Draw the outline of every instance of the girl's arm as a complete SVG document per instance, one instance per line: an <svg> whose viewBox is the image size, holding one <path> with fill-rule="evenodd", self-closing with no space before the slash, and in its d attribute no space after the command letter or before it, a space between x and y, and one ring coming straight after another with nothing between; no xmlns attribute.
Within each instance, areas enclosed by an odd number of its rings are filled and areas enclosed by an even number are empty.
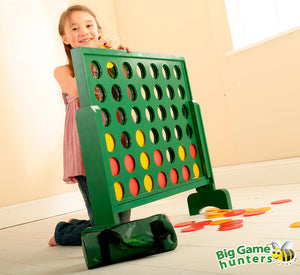
<svg viewBox="0 0 300 275"><path fill-rule="evenodd" d="M75 77L73 77L72 78L70 69L66 65L64 66L60 66L56 68L55 67L54 74L55 78L61 88L63 93L66 93L71 95L75 97L78 97L78 92L77 85Z"/></svg>

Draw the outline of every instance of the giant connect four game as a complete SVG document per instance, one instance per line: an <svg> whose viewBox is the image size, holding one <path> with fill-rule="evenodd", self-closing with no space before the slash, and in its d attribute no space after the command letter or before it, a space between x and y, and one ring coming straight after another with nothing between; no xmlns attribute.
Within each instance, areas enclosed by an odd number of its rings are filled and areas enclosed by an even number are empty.
<svg viewBox="0 0 300 275"><path fill-rule="evenodd" d="M124 51L89 48L77 48L72 50L72 54L81 107L77 112L76 119L95 223L95 225L106 227L118 223L117 213L185 191L195 188L195 192L188 196L188 205L190 215L198 214L200 209L206 206L216 206L222 208L231 208L231 201L227 189L216 190L203 127L199 104L193 101L184 58L180 56L138 52L128 53Z"/></svg>

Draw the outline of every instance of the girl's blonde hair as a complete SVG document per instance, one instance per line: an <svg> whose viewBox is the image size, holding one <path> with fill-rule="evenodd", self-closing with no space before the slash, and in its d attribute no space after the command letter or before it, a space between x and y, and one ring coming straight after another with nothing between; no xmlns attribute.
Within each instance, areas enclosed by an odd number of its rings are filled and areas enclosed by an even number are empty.
<svg viewBox="0 0 300 275"><path fill-rule="evenodd" d="M72 6L71 6L61 14L59 22L58 29L60 36L65 35L65 28L66 20L70 17L73 12L80 11L86 12L90 14L94 19L97 25L99 31L101 32L101 27L97 19L95 14L87 7L82 5L74 5ZM64 42L64 47L68 60L68 66L71 71L71 74L74 78L74 71L73 64L71 56L71 49L72 49L71 45L66 45Z"/></svg>

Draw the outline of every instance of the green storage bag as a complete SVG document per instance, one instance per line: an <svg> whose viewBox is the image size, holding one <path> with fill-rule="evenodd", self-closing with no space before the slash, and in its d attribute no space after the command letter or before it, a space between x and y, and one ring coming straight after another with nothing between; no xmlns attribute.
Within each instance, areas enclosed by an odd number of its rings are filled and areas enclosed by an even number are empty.
<svg viewBox="0 0 300 275"><path fill-rule="evenodd" d="M97 227L90 228L82 233L82 244L83 252L87 266L89 269L123 261L130 260L175 249L177 245L177 236L171 223L164 214L160 214L125 223L119 224L113 227L105 229L97 229Z"/></svg>

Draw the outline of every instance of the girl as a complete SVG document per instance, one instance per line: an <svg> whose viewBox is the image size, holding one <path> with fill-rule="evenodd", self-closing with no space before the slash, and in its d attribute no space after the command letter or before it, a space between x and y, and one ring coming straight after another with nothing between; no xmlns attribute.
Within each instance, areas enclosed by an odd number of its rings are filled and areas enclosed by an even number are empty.
<svg viewBox="0 0 300 275"><path fill-rule="evenodd" d="M98 48L104 46L107 48L131 51L130 49L108 38L103 36L101 28L94 13L86 7L81 5L75 5L70 7L61 15L59 23L59 33L62 39L69 64L57 67L54 71L54 75L56 80L61 87L66 108L63 155L64 157L64 180L68 183L76 183L77 181L85 202L90 220L89 221L72 219L68 223L64 222L57 223L54 236L49 241L49 246L62 245L81 245L81 233L84 228L94 225L84 168L75 117L76 111L80 106L76 81L70 52L72 48L81 47L94 47ZM125 222L130 220L130 210L119 213L119 218L120 222Z"/></svg>

